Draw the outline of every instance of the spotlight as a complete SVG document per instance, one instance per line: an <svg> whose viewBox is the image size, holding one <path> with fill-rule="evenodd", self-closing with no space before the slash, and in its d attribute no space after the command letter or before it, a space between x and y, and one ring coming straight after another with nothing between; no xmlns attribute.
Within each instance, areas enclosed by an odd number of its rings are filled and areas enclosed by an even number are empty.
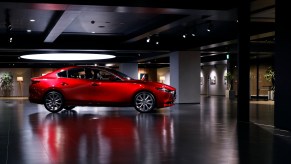
<svg viewBox="0 0 291 164"><path fill-rule="evenodd" d="M9 24L8 23L7 28L10 32L12 30L12 26L13 25Z"/></svg>
<svg viewBox="0 0 291 164"><path fill-rule="evenodd" d="M183 34L182 37L185 38L186 38L186 34Z"/></svg>
<svg viewBox="0 0 291 164"><path fill-rule="evenodd" d="M150 41L150 37L147 37L147 38L146 42L149 43Z"/></svg>
<svg viewBox="0 0 291 164"><path fill-rule="evenodd" d="M212 23L210 22L207 27L207 32L211 32L212 28Z"/></svg>
<svg viewBox="0 0 291 164"><path fill-rule="evenodd" d="M192 29L191 27L190 33L192 37L195 37L197 33L197 29L195 25Z"/></svg>
<svg viewBox="0 0 291 164"><path fill-rule="evenodd" d="M207 31L207 32L211 32L211 30L208 26Z"/></svg>
<svg viewBox="0 0 291 164"><path fill-rule="evenodd" d="M155 34L154 41L155 39L155 44L158 45L159 45L159 39L160 41L159 36L159 34Z"/></svg>

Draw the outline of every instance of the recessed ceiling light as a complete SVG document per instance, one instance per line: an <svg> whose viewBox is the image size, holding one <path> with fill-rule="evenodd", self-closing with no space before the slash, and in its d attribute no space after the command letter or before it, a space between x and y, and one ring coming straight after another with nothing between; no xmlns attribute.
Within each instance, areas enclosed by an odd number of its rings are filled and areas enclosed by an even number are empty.
<svg viewBox="0 0 291 164"><path fill-rule="evenodd" d="M35 20L34 19L30 19L30 22L35 22Z"/></svg>
<svg viewBox="0 0 291 164"><path fill-rule="evenodd" d="M94 34L97 32L92 31L94 32L90 32Z"/></svg>
<svg viewBox="0 0 291 164"><path fill-rule="evenodd" d="M27 30L28 33L32 32L30 31L32 30Z"/></svg>
<svg viewBox="0 0 291 164"><path fill-rule="evenodd" d="M47 54L35 54L25 55L19 56L24 59L39 60L45 60L62 61L70 61L75 60L73 61L84 60L98 60L114 58L117 56L104 54L99 54L81 53L49 53Z"/></svg>

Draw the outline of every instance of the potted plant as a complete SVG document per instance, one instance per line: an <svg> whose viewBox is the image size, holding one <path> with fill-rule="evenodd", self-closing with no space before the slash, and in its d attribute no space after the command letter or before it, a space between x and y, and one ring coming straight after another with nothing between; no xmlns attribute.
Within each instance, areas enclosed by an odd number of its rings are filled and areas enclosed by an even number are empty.
<svg viewBox="0 0 291 164"><path fill-rule="evenodd" d="M269 66L271 67L268 67L265 73L264 78L269 82L271 82L271 86L269 91L268 92L268 97L269 97L268 99L272 100L274 99L275 85L275 73L273 67Z"/></svg>
<svg viewBox="0 0 291 164"><path fill-rule="evenodd" d="M13 76L9 73L5 72L4 74L3 72L0 78L0 85L1 91L3 96L10 96L11 94L11 92L13 88Z"/></svg>
<svg viewBox="0 0 291 164"><path fill-rule="evenodd" d="M235 93L233 89L232 88L233 79L234 79L233 75L229 72L228 71L225 77L227 82L226 97L228 97L230 99L234 99L235 95Z"/></svg>

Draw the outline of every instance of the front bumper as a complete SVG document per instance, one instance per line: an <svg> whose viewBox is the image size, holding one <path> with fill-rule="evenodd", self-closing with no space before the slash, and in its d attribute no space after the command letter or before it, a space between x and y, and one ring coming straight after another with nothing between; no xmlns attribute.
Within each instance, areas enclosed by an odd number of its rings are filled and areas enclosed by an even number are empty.
<svg viewBox="0 0 291 164"><path fill-rule="evenodd" d="M160 97L160 100L157 104L157 106L158 108L167 107L173 106L175 104L176 96L176 91L170 91L172 92L164 93L162 97Z"/></svg>

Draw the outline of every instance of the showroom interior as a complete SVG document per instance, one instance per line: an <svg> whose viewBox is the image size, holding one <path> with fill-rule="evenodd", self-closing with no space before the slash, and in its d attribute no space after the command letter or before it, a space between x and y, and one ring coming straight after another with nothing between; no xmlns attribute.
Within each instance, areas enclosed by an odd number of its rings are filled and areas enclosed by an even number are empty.
<svg viewBox="0 0 291 164"><path fill-rule="evenodd" d="M290 27L288 17L288 4L282 0L220 1L206 0L193 3L185 0L179 1L95 1L27 1L23 2L15 0L10 2L0 1L0 80L7 76L12 78L12 89L5 93L1 83L0 104L0 163L194 163L288 163L288 151L290 151L291 121L290 83L289 62ZM42 76L60 68L79 65L108 67L120 71L136 79L141 79L146 75L148 81L163 83L177 88L175 106L159 109L154 113L137 113L133 108L121 107L78 107L74 110L53 114L47 112L43 106L32 104L28 100L31 78ZM23 58L23 55L58 53L60 58L64 54L79 54L78 59L33 60ZM82 54L105 54L114 55L114 58L98 60L82 60ZM34 150L24 150L30 147Z"/></svg>

